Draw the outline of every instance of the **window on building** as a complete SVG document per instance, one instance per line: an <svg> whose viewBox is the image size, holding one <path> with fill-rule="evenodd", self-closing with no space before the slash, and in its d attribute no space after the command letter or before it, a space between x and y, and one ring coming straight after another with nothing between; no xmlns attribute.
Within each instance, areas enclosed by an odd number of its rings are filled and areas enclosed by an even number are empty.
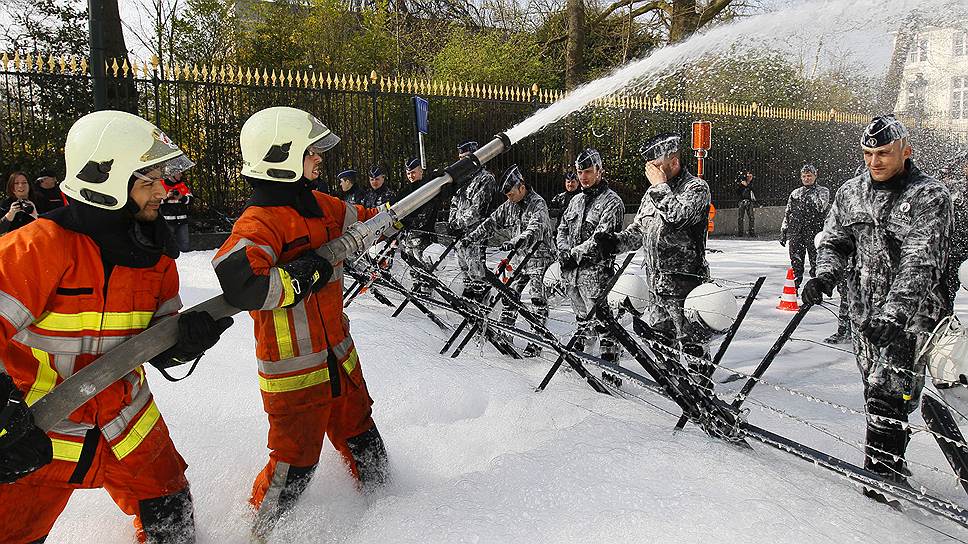
<svg viewBox="0 0 968 544"><path fill-rule="evenodd" d="M962 32L956 31L953 38L953 50L952 52L953 56L963 56L968 55L968 32L960 31Z"/></svg>
<svg viewBox="0 0 968 544"><path fill-rule="evenodd" d="M951 111L952 119L968 119L968 76L962 76L953 78L952 85L952 96Z"/></svg>
<svg viewBox="0 0 968 544"><path fill-rule="evenodd" d="M916 37L912 43L909 51L908 62L914 63L915 62L923 62L928 60L928 42L927 38L920 37Z"/></svg>

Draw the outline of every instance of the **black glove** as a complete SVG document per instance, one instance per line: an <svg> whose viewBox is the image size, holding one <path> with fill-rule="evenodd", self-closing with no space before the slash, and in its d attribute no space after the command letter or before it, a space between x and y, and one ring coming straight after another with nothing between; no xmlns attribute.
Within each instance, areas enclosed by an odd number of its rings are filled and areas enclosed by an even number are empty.
<svg viewBox="0 0 968 544"><path fill-rule="evenodd" d="M52 444L48 436L34 424L32 414L23 400L22 394L14 385L9 375L0 373L0 427L4 432L0 438L0 484L13 482L50 463L52 459Z"/></svg>
<svg viewBox="0 0 968 544"><path fill-rule="evenodd" d="M563 250L559 253L559 257L558 259L560 267L562 271L568 271L576 269L578 266L578 261L571 251L567 250Z"/></svg>
<svg viewBox="0 0 968 544"><path fill-rule="evenodd" d="M804 303L810 305L817 305L823 303L823 295L831 296L834 286L823 279L819 278L812 278L806 282L801 292L801 297Z"/></svg>
<svg viewBox="0 0 968 544"><path fill-rule="evenodd" d="M510 251L514 249L519 249L525 245L526 239L524 238L518 238L516 239L508 240L501 245L500 248L503 251Z"/></svg>
<svg viewBox="0 0 968 544"><path fill-rule="evenodd" d="M866 321L861 327L861 331L867 339L877 347L882 348L888 346L904 332L904 327L893 319L885 316L873 316Z"/></svg>
<svg viewBox="0 0 968 544"><path fill-rule="evenodd" d="M325 259L313 251L307 251L295 259L278 267L289 274L295 297L291 305L300 301L314 291L318 290L329 282L334 272L332 265Z"/></svg>
<svg viewBox="0 0 968 544"><path fill-rule="evenodd" d="M604 256L612 256L618 253L618 247L619 241L617 235L613 232L596 232L594 236L595 241Z"/></svg>
<svg viewBox="0 0 968 544"><path fill-rule="evenodd" d="M178 337L175 345L152 359L149 363L161 370L191 362L202 356L206 351L217 343L222 333L234 323L233 317L224 317L218 320L213 319L209 313L202 311L190 311L178 315Z"/></svg>

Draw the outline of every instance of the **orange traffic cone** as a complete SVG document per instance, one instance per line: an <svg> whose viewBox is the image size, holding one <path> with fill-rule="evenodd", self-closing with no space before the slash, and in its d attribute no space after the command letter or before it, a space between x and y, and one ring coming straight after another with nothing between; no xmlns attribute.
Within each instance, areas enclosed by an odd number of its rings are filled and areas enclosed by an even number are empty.
<svg viewBox="0 0 968 544"><path fill-rule="evenodd" d="M797 297L797 291L793 269L789 267L787 274L779 304L776 308L787 311L799 311L799 307Z"/></svg>

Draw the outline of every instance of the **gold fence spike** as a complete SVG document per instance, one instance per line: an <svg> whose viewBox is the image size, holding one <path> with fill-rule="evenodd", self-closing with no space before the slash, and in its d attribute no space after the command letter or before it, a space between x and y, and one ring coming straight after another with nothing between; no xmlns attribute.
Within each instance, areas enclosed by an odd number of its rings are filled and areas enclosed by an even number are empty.
<svg viewBox="0 0 968 544"><path fill-rule="evenodd" d="M22 71L31 71L33 64L33 56L28 52L23 60ZM20 66L17 67L20 68Z"/></svg>
<svg viewBox="0 0 968 544"><path fill-rule="evenodd" d="M8 71L8 66L10 62L10 59L7 52L5 51L0 59L0 64L2 64L4 71Z"/></svg>
<svg viewBox="0 0 968 544"><path fill-rule="evenodd" d="M21 67L20 64L21 64L21 60L19 54L19 52L15 52L12 60L13 64L13 70L15 71L19 71Z"/></svg>
<svg viewBox="0 0 968 544"><path fill-rule="evenodd" d="M128 73L131 71L129 65L128 59L126 58L122 61L121 67L121 71L123 75L123 76L127 77Z"/></svg>
<svg viewBox="0 0 968 544"><path fill-rule="evenodd" d="M62 74L66 73L66 69L68 65L68 64L64 56L59 57L59 63L60 73Z"/></svg>
<svg viewBox="0 0 968 544"><path fill-rule="evenodd" d="M202 79L202 81L207 81L209 73L208 68L208 67L204 65L203 64L201 72L195 72L200 75Z"/></svg>
<svg viewBox="0 0 968 544"><path fill-rule="evenodd" d="M198 81L201 74L201 73L198 69L197 65L194 65L191 72L192 79L195 81Z"/></svg>
<svg viewBox="0 0 968 544"><path fill-rule="evenodd" d="M57 65L53 54L51 53L48 58L47 64L49 73L54 73Z"/></svg>
<svg viewBox="0 0 968 544"><path fill-rule="evenodd" d="M79 63L80 72L83 73L87 73L88 71L88 65L87 58L85 57L81 57Z"/></svg>

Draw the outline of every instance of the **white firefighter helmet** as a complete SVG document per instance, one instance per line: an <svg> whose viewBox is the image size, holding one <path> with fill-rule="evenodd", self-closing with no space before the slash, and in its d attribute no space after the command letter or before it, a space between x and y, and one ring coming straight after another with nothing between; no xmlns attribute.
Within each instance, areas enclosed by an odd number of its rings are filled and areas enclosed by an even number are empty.
<svg viewBox="0 0 968 544"><path fill-rule="evenodd" d="M242 155L242 175L252 178L271 181L294 182L302 177L304 154L308 151L319 154L329 150L339 142L340 138L311 114L296 108L278 106L268 108L255 113L244 123L240 133L240 143Z"/></svg>
<svg viewBox="0 0 968 544"><path fill-rule="evenodd" d="M705 283L693 289L686 298L684 305L684 313L687 318L694 323L702 325L716 333L726 332L733 324L738 314L738 310L735 298L729 290L714 283Z"/></svg>
<svg viewBox="0 0 968 544"><path fill-rule="evenodd" d="M195 164L160 130L145 119L126 112L110 110L104 110L87 114L76 121L69 130L65 144L66 175L60 189L72 199L103 209L116 210L125 206L129 197L129 182L134 175L152 179L170 177L191 167Z"/></svg>
<svg viewBox="0 0 968 544"><path fill-rule="evenodd" d="M616 282L607 296L607 301L610 307L614 309L622 308L627 298L634 310L640 313L643 313L651 299L646 283L640 276L633 274L623 274Z"/></svg>

